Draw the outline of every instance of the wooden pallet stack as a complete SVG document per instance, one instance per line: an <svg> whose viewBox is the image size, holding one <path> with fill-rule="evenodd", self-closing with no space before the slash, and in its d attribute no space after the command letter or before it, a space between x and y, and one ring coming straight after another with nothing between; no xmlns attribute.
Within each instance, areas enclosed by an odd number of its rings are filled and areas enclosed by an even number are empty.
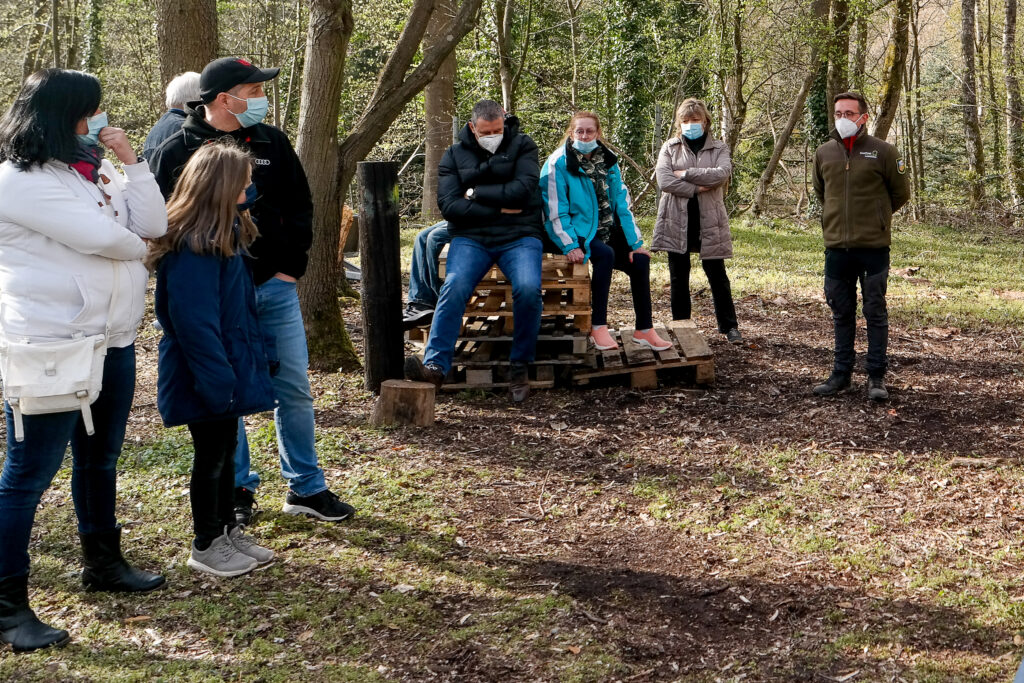
<svg viewBox="0 0 1024 683"><path fill-rule="evenodd" d="M632 388L656 388L660 377L682 368L695 367L695 379L698 384L712 384L715 379L714 363L710 348L691 319L671 321L666 327L656 325L655 329L662 338L674 344L669 349L659 352L638 344L632 340L633 329L624 329L612 334L619 342L619 348L608 351L592 350L588 355L588 361L585 367L575 368L572 377L575 385L585 385L596 379L617 376L628 376Z"/></svg>
<svg viewBox="0 0 1024 683"><path fill-rule="evenodd" d="M531 388L553 388L559 376L580 387L601 379L627 378L632 388L652 388L658 385L659 378L693 366L697 384L711 384L715 378L714 362L709 346L691 320L673 321L656 329L662 338L673 343L671 348L659 353L632 341L632 328L612 333L619 342L619 349L600 352L588 344L591 315L589 266L582 264L571 264L565 256L545 254L542 269L543 311L535 361L531 364ZM513 307L511 283L495 265L476 287L466 309L462 330L456 344L452 371L442 389L450 391L469 389L494 389L507 387L507 374L513 337ZM425 341L429 328L417 328L409 332L410 341ZM440 258L440 274L446 273L447 246Z"/></svg>
<svg viewBox="0 0 1024 683"><path fill-rule="evenodd" d="M456 343L452 373L443 389L453 391L472 388L491 389L507 386L507 373L514 330L512 284L495 264L477 285L466 307L462 331ZM538 338L536 359L531 367L531 386L535 388L552 388L555 382L555 371L558 366L581 365L586 362L587 340L591 317L589 268L583 264L573 264L563 255L543 254L541 291L543 303L541 328ZM409 340L424 342L428 328L419 328L409 332ZM441 277L445 277L448 246L441 252L439 268Z"/></svg>

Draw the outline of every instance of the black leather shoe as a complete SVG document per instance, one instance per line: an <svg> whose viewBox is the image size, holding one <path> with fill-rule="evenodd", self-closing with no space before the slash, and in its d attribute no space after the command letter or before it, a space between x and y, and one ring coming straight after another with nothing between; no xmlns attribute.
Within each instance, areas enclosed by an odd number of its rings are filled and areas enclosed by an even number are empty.
<svg viewBox="0 0 1024 683"><path fill-rule="evenodd" d="M528 366L523 363L514 363L510 365L509 374L509 392L511 401L515 403L522 403L529 395L530 391Z"/></svg>
<svg viewBox="0 0 1024 683"><path fill-rule="evenodd" d="M833 396L849 388L851 384L850 376L833 372L828 379L813 388L813 393L819 396Z"/></svg>
<svg viewBox="0 0 1024 683"><path fill-rule="evenodd" d="M39 620L29 606L27 589L28 575L0 579L0 641L10 644L16 653L28 652L44 648L62 646L70 640L68 631L51 628Z"/></svg>
<svg viewBox="0 0 1024 683"><path fill-rule="evenodd" d="M889 393L885 387L883 378L873 378L869 377L867 384L867 395L869 399L876 401L885 401L889 399Z"/></svg>
<svg viewBox="0 0 1024 683"><path fill-rule="evenodd" d="M122 527L118 526L109 531L79 534L82 546L85 567L82 573L82 583L88 591L131 592L148 592L164 585L166 579L161 575L134 568L122 557L120 544Z"/></svg>
<svg viewBox="0 0 1024 683"><path fill-rule="evenodd" d="M436 387L440 387L444 380L445 374L438 366L431 364L424 364L418 355L406 357L404 365L404 372L406 379L414 381L428 382L432 384Z"/></svg>

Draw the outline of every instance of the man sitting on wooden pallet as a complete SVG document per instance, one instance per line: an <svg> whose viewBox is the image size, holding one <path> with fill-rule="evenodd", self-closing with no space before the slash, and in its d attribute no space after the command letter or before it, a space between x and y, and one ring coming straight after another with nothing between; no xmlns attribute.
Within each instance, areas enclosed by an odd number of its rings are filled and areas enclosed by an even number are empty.
<svg viewBox="0 0 1024 683"><path fill-rule="evenodd" d="M446 274L422 360L415 355L406 360L405 371L407 378L440 386L451 367L464 312L475 287L495 263L512 283L515 317L513 345L510 355L509 389L512 402L522 402L529 394L528 364L533 361L542 312L541 277L543 227L541 209L538 148L530 137L520 132L518 118L507 116L499 103L483 99L474 106L470 122L461 130L459 141L447 150L439 166L438 204L451 236Z"/></svg>

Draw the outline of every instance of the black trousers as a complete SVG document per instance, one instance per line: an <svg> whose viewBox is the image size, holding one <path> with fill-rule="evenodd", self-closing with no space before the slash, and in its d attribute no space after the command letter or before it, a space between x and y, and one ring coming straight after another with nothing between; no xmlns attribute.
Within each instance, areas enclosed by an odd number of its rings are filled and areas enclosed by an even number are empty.
<svg viewBox="0 0 1024 683"><path fill-rule="evenodd" d="M190 486L190 497L196 546L204 550L214 539L223 534L225 525L232 528L235 524L233 499L234 487L234 454L237 444L238 418L228 418L188 424L193 440L195 454Z"/></svg>
<svg viewBox="0 0 1024 683"><path fill-rule="evenodd" d="M625 272L629 277L635 316L635 326L637 330L645 330L653 327L650 285L650 258L642 254L634 254L631 262L629 258L630 251L620 230L616 229L610 245L594 237L590 244L591 260L593 270L591 284L592 306L592 326L607 325L607 310L613 269Z"/></svg>
<svg viewBox="0 0 1024 683"><path fill-rule="evenodd" d="M884 378L887 367L888 318L886 296L890 257L889 247L876 248L825 249L824 293L832 312L835 338L834 373L851 375L855 360L857 285L859 280L863 301L863 311L866 322L868 345L865 370L870 378Z"/></svg>
<svg viewBox="0 0 1024 683"><path fill-rule="evenodd" d="M731 284L727 274L724 259L708 259L701 261L703 269L708 279L712 295L715 313L719 331L723 334L738 326L735 308L731 291ZM691 318L692 310L689 283L691 265L689 253L668 252L668 260L670 279L671 306L673 319L679 320Z"/></svg>

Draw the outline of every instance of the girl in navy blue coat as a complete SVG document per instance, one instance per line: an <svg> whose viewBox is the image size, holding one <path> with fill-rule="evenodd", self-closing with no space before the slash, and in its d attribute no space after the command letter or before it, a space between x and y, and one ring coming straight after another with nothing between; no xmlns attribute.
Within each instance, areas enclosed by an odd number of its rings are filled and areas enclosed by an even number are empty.
<svg viewBox="0 0 1024 683"><path fill-rule="evenodd" d="M237 576L273 560L273 552L254 543L241 526L236 526L233 508L234 456L240 416L274 409L267 342L258 324L253 281L244 253L258 233L245 208L247 187L251 184L251 157L233 144L218 143L203 145L189 160L168 203L168 234L151 243L147 264L158 274L154 309L164 332L159 347L158 408L166 426L187 425L194 441L194 459L190 491L195 536L188 565L196 570L220 576Z"/></svg>

